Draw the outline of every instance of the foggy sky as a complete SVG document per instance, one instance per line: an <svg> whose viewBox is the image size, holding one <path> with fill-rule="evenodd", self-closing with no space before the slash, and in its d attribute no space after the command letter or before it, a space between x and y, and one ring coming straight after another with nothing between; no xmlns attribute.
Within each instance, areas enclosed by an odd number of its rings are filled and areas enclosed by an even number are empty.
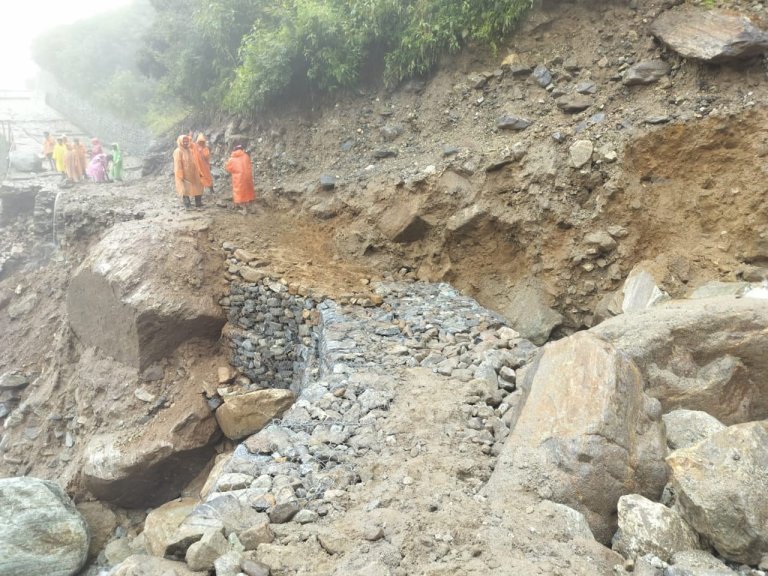
<svg viewBox="0 0 768 576"><path fill-rule="evenodd" d="M35 37L57 26L71 23L98 13L108 11L129 4L132 0L57 0L6 0L2 5L2 31L0 35L0 75L0 89L23 89L27 79L35 77L37 69L31 58L31 44Z"/></svg>

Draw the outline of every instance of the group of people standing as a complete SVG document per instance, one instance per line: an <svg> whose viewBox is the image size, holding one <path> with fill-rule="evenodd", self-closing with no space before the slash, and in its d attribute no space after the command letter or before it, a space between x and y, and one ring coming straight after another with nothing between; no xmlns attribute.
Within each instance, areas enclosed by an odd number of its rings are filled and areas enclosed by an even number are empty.
<svg viewBox="0 0 768 576"><path fill-rule="evenodd" d="M211 171L211 153L204 135L200 133L194 141L191 132L186 135L180 135L177 140L177 147L174 151L173 158L176 191L181 198L185 208L189 210L192 206L192 198L196 208L203 208L202 197L205 188L209 189L210 193L214 193L213 179ZM252 171L252 166L250 158L241 145L237 144L234 148L224 167L232 176L233 200L235 204L243 213L247 213L247 206L256 199Z"/></svg>
<svg viewBox="0 0 768 576"><path fill-rule="evenodd" d="M43 154L49 168L61 174L63 180L72 184L88 179L94 182L102 182L121 181L123 177L123 155L118 143L112 143L110 153L105 152L99 139L94 136L91 140L91 147L89 151L79 138L75 138L70 142L66 134L55 138L48 132L44 132Z"/></svg>

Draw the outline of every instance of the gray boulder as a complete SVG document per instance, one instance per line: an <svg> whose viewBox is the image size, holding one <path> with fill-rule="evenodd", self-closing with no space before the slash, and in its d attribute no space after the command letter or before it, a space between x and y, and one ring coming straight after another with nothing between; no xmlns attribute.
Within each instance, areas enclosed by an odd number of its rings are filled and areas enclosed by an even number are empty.
<svg viewBox="0 0 768 576"><path fill-rule="evenodd" d="M620 497L618 504L618 530L612 541L612 548L627 558L634 558L648 554L652 554L668 562L674 553L699 548L699 539L697 534L676 511L658 503L649 500L639 495L633 494Z"/></svg>
<svg viewBox="0 0 768 576"><path fill-rule="evenodd" d="M28 477L0 479L0 574L11 576L69 576L78 572L86 561L89 545L89 537L87 525L70 499L58 485L49 481Z"/></svg>
<svg viewBox="0 0 768 576"><path fill-rule="evenodd" d="M670 450L675 450L691 446L726 428L726 426L705 412L679 409L663 415L662 419L665 425L667 444Z"/></svg>
<svg viewBox="0 0 768 576"><path fill-rule="evenodd" d="M652 24L651 31L659 40L684 57L697 59L709 62L721 62L749 58L764 53L768 47L768 34L754 25L747 17L710 10L685 9L663 12Z"/></svg>
<svg viewBox="0 0 768 576"><path fill-rule="evenodd" d="M621 315L607 320L589 331L611 342L620 350L632 358L643 373L648 393L661 401L664 413L680 408L707 412L725 424L757 420L768 417L768 382L764 377L768 370L768 308L762 300L742 298L724 297L698 300L666 302L637 315Z"/></svg>
<svg viewBox="0 0 768 576"><path fill-rule="evenodd" d="M685 520L726 559L755 566L768 551L768 420L732 426L691 447L675 451L666 458L670 471L670 484L677 497L677 506Z"/></svg>

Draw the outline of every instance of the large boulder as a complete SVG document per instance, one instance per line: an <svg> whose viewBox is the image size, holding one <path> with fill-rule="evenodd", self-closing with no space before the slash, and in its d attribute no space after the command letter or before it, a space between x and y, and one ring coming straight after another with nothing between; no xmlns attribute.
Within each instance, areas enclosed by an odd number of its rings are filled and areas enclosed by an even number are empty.
<svg viewBox="0 0 768 576"><path fill-rule="evenodd" d="M18 576L69 576L78 572L84 564L88 555L89 539L87 526L70 499L58 485L49 481L29 477L0 479L0 574Z"/></svg>
<svg viewBox="0 0 768 576"><path fill-rule="evenodd" d="M732 426L693 446L673 452L667 459L670 470L670 484L677 497L677 506L688 523L700 534L726 559L755 566L768 551L768 420Z"/></svg>
<svg viewBox="0 0 768 576"><path fill-rule="evenodd" d="M521 489L535 491L538 495L567 505L583 513L598 540L607 543L615 531L617 502L624 494L639 493L655 500L660 496L666 480L664 457L666 452L658 402L644 395L642 378L636 366L611 345L586 332L547 345L528 371L521 387L529 392L520 416L503 449L487 487L487 492L495 506L500 508Z"/></svg>
<svg viewBox="0 0 768 576"><path fill-rule="evenodd" d="M651 31L659 40L684 57L697 59L710 62L720 62L747 58L764 53L768 47L768 34L754 25L747 17L710 10L688 9L663 12L652 24Z"/></svg>
<svg viewBox="0 0 768 576"><path fill-rule="evenodd" d="M618 522L619 528L612 541L612 548L627 558L636 558L648 554L652 554L668 562L674 553L698 549L700 545L698 535L683 519L678 512L659 503L653 502L639 495L632 494L620 497L618 504Z"/></svg>
<svg viewBox="0 0 768 576"><path fill-rule="evenodd" d="M151 511L145 520L143 533L145 537L147 550L154 556L163 557L169 556L184 557L190 545L200 540L206 531L190 526L182 526L182 524L198 503L196 499L184 498L166 503Z"/></svg>
<svg viewBox="0 0 768 576"><path fill-rule="evenodd" d="M197 338L218 340L225 321L222 311L217 304L218 294L214 292L219 283L220 257L212 252L206 235L207 225L199 221L183 221L175 222L135 221L115 225L91 252L73 277L67 296L68 316L73 332L87 345L100 347L104 354L142 370L157 360L169 355L183 342Z"/></svg>
<svg viewBox="0 0 768 576"><path fill-rule="evenodd" d="M761 299L722 297L667 302L639 314L618 316L607 320L589 331L613 344L634 361L643 373L648 393L661 401L665 413L680 408L706 412L726 424L757 420L768 417L768 353L768 307Z"/></svg>
<svg viewBox="0 0 768 576"><path fill-rule="evenodd" d="M85 486L96 498L129 508L139 508L158 505L179 496L181 490L215 455L213 444L221 437L217 424L203 396L190 388L182 391L173 406L167 409L161 418L157 418L131 435L108 433L97 435L90 440L85 450L82 477Z"/></svg>

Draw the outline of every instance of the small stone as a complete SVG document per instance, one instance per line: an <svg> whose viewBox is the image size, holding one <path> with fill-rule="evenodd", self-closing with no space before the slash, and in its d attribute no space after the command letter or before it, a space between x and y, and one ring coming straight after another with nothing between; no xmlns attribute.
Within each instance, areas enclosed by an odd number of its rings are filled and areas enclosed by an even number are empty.
<svg viewBox="0 0 768 576"><path fill-rule="evenodd" d="M578 169L588 164L591 160L594 149L593 143L588 140L578 140L569 148L569 155L570 165L574 168Z"/></svg>
<svg viewBox="0 0 768 576"><path fill-rule="evenodd" d="M233 368L229 366L220 366L217 370L218 381L219 385L228 384L232 382L235 378L237 376L237 372Z"/></svg>
<svg viewBox="0 0 768 576"><path fill-rule="evenodd" d="M6 373L0 376L0 390L7 390L23 388L29 384L29 379L21 373L15 372L10 373Z"/></svg>
<svg viewBox="0 0 768 576"><path fill-rule="evenodd" d="M248 576L270 576L270 567L260 562L248 559L246 559L241 562L241 568L244 574Z"/></svg>
<svg viewBox="0 0 768 576"><path fill-rule="evenodd" d="M135 397L140 400L147 403L151 403L155 401L156 396L143 388L139 388L134 391Z"/></svg>
<svg viewBox="0 0 768 576"><path fill-rule="evenodd" d="M583 111L593 105L594 103L593 99L587 95L577 94L565 96L557 100L557 105L559 109L566 113L570 113L571 114Z"/></svg>
<svg viewBox="0 0 768 576"><path fill-rule="evenodd" d="M336 180L335 176L331 175L321 175L320 180L320 185L323 190L331 190L335 188L336 184Z"/></svg>
<svg viewBox="0 0 768 576"><path fill-rule="evenodd" d="M499 129L520 131L525 129L532 125L533 121L521 117L509 114L505 114L496 119L496 125Z"/></svg>
<svg viewBox="0 0 768 576"><path fill-rule="evenodd" d="M540 87L545 88L552 83L552 75L546 67L542 65L537 65L533 71L532 75L534 79Z"/></svg>
<svg viewBox="0 0 768 576"><path fill-rule="evenodd" d="M268 513L271 523L276 524L282 524L290 521L299 511L299 504L294 501L293 501L275 505Z"/></svg>
<svg viewBox="0 0 768 576"><path fill-rule="evenodd" d="M380 540L384 537L384 531L382 527L378 526L369 526L365 531L363 537L368 541L374 542Z"/></svg>
<svg viewBox="0 0 768 576"><path fill-rule="evenodd" d="M260 544L268 544L273 542L275 538L274 534L271 529L269 523L265 521L261 524L247 529L239 534L239 538L245 549L246 550L256 550Z"/></svg>
<svg viewBox="0 0 768 576"><path fill-rule="evenodd" d="M315 522L318 518L318 515L315 511L306 509L302 509L293 517L293 521L300 524L306 524Z"/></svg>

